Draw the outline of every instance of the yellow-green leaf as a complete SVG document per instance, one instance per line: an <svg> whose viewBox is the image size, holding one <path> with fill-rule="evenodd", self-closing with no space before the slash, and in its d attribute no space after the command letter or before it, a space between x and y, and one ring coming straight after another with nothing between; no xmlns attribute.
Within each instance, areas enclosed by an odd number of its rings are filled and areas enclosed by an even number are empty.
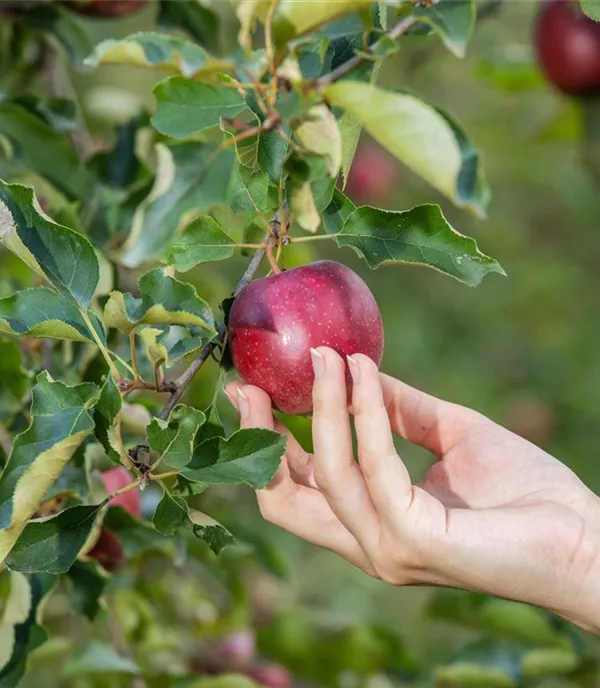
<svg viewBox="0 0 600 688"><path fill-rule="evenodd" d="M106 64L126 64L151 69L159 69L177 73L189 78L205 76L228 70L232 67L232 62L211 57L202 47L190 41L170 35L150 32L139 32L120 40L106 40L100 43L85 63L89 66L95 67Z"/></svg>
<svg viewBox="0 0 600 688"><path fill-rule="evenodd" d="M46 371L38 376L37 382L32 391L33 397L31 412L32 419L29 428L19 435L15 440L12 452L0 478L0 562L4 561L28 521L47 492L84 439L93 431L94 423L90 410L98 399L99 391L95 385L87 383L71 387L52 379Z"/></svg>
<svg viewBox="0 0 600 688"><path fill-rule="evenodd" d="M378 141L400 160L459 206L468 208L482 215L490 197L483 179L477 153L456 123L438 110L413 95L389 91L362 82L342 81L325 88L325 94L331 104L343 108Z"/></svg>

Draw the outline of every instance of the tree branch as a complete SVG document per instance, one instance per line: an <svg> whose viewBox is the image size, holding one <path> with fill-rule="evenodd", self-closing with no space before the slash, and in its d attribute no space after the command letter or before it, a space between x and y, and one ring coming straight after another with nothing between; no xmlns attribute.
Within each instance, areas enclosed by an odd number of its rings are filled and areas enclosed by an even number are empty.
<svg viewBox="0 0 600 688"><path fill-rule="evenodd" d="M194 377L215 349L223 345L226 338L226 328L224 322L219 328L217 337L203 348L198 354L192 363L175 382L175 390L164 407L160 415L161 419L166 420L173 409L184 394ZM265 254L265 248L258 248L255 253L238 283L234 291L234 297L238 295L253 279ZM265 244L272 235L278 236L281 223L279 210L270 222L270 230L264 240Z"/></svg>
<svg viewBox="0 0 600 688"><path fill-rule="evenodd" d="M365 58L363 55L355 55L332 71L314 80L311 85L317 88L323 88L340 79L359 65ZM384 37L394 39L408 32L418 21L415 17L407 16L398 22L394 27L384 34ZM366 52L368 55L374 55L375 50L381 41L381 39L369 47Z"/></svg>

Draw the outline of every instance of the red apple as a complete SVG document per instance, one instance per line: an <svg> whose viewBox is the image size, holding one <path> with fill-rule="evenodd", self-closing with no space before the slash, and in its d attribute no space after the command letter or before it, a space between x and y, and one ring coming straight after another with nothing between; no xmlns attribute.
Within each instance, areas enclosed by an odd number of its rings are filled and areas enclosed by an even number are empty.
<svg viewBox="0 0 600 688"><path fill-rule="evenodd" d="M600 24L585 16L577 3L572 0L548 0L543 3L539 12L535 33L535 44L540 64L548 80L555 86L566 94L584 96L600 92Z"/></svg>
<svg viewBox="0 0 600 688"><path fill-rule="evenodd" d="M351 200L360 205L366 204L375 205L386 203L390 198L398 184L399 179L398 166L394 158L380 146L373 142L360 143L348 175L345 192Z"/></svg>
<svg viewBox="0 0 600 688"><path fill-rule="evenodd" d="M384 336L380 312L374 297L362 279L345 265L330 261L320 261L257 280L246 287L235 300L230 311L228 340L236 370L246 382L260 387L267 392L278 410L290 414L303 414L312 410L312 388L314 379L309 348L325 346L333 348L343 357L357 353L364 353L379 365L382 357Z"/></svg>
<svg viewBox="0 0 600 688"><path fill-rule="evenodd" d="M78 0L74 2L69 2L69 7L77 13L92 17L105 18L115 18L128 15L140 9L146 4L147 0Z"/></svg>
<svg viewBox="0 0 600 688"><path fill-rule="evenodd" d="M133 479L130 473L123 467L116 467L103 473L101 477L108 495L132 483ZM110 503L111 507L120 506L136 517L141 517L141 502L139 490L135 489L117 496L112 499Z"/></svg>
<svg viewBox="0 0 600 688"><path fill-rule="evenodd" d="M274 664L265 664L249 668L244 673L250 678L260 685L270 688L292 688L292 682L290 674L285 667Z"/></svg>
<svg viewBox="0 0 600 688"><path fill-rule="evenodd" d="M110 572L113 572L119 569L125 560L125 555L121 541L119 537L110 531L103 527L101 530L99 538L93 548L89 551L88 556L98 561L103 568Z"/></svg>

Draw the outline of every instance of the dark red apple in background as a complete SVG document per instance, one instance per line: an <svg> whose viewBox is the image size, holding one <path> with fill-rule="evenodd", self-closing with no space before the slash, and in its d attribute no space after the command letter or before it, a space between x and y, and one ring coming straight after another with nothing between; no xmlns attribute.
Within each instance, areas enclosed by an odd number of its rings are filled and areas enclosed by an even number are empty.
<svg viewBox="0 0 600 688"><path fill-rule="evenodd" d="M0 17L3 17L7 19L15 19L40 5L43 0L0 0Z"/></svg>
<svg viewBox="0 0 600 688"><path fill-rule="evenodd" d="M128 15L140 9L146 4L147 0L70 0L67 3L70 8L77 13L92 17L105 18L115 18Z"/></svg>
<svg viewBox="0 0 600 688"><path fill-rule="evenodd" d="M389 201L399 182L399 171L397 162L387 151L373 141L367 141L359 145L349 172L345 190L346 195L354 202L359 205L373 205L384 204Z"/></svg>
<svg viewBox="0 0 600 688"><path fill-rule="evenodd" d="M230 311L228 340L236 370L244 380L265 390L280 411L290 414L303 414L312 410L312 388L314 379L309 348L325 346L333 348L343 357L357 353L364 353L379 365L382 357L384 336L380 312L374 297L362 279L345 265L330 261L320 261L257 280L246 287L235 300Z"/></svg>
<svg viewBox="0 0 600 688"><path fill-rule="evenodd" d="M98 561L103 568L110 572L114 572L120 568L124 562L125 558L125 553L120 538L110 531L103 527L101 530L99 537L93 548L88 552L88 556Z"/></svg>
<svg viewBox="0 0 600 688"><path fill-rule="evenodd" d="M535 45L540 64L548 80L556 87L568 95L583 96L600 93L600 24L587 17L581 10L578 3L571 0L548 0L543 3L539 12L535 33Z"/></svg>
<svg viewBox="0 0 600 688"><path fill-rule="evenodd" d="M123 467L116 467L103 473L101 477L107 493L110 494L132 483L133 479L130 473ZM120 506L133 515L139 518L141 515L141 500L139 490L135 489L117 496L111 500L110 505L112 507Z"/></svg>

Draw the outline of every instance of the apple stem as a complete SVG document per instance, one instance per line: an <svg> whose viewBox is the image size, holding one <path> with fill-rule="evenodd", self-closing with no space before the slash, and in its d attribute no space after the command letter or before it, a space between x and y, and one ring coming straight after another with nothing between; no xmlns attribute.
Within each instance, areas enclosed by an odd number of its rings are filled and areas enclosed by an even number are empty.
<svg viewBox="0 0 600 688"><path fill-rule="evenodd" d="M278 243L278 240L274 236L270 236L267 241L266 250L266 256L271 268L272 272L275 274L280 274L281 270L279 267L273 251L274 244Z"/></svg>

